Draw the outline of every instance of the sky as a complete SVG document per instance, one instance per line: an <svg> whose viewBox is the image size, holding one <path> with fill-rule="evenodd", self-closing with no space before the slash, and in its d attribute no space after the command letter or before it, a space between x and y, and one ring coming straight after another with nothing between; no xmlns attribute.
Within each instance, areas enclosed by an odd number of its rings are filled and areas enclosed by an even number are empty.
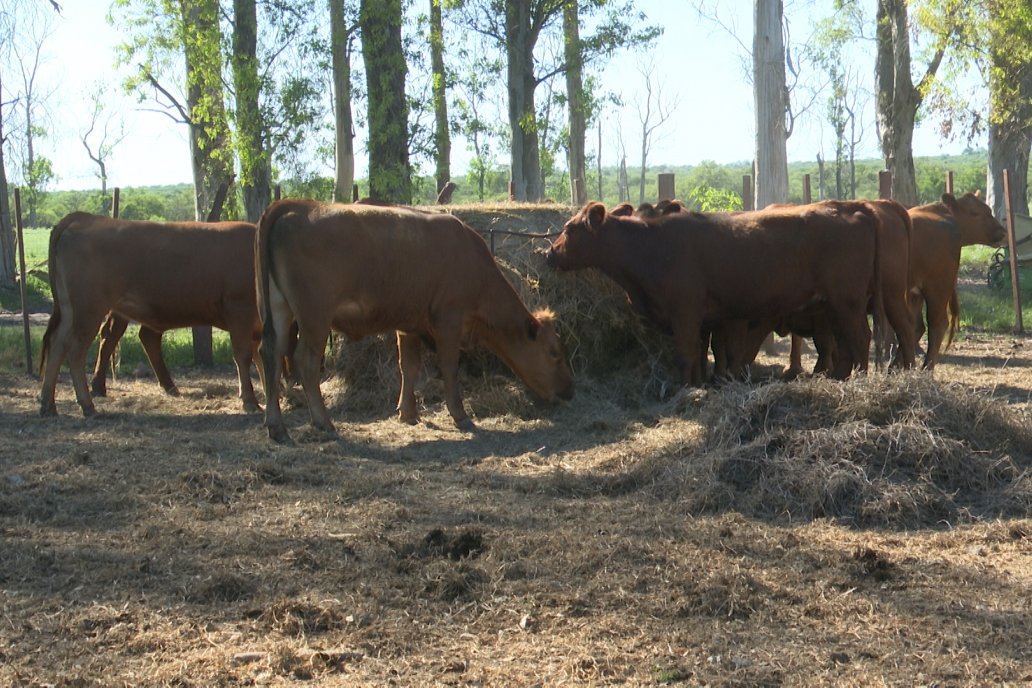
<svg viewBox="0 0 1032 688"><path fill-rule="evenodd" d="M609 62L600 75L603 88L619 95L625 106L611 109L602 116L604 165L616 164L623 149L633 170L640 164L641 125L638 107L643 101L643 73L652 65L653 81L673 113L654 135L648 166L693 165L709 160L724 164L752 159L754 152L752 88L743 65L744 49L728 29L699 16L691 0L640 0L635 6L666 30L649 53L625 51ZM50 136L38 149L53 161L58 177L54 189L98 188L97 170L79 139L89 126L90 95L100 83L108 84L114 126L125 125L125 138L116 148L108 164L109 186L135 186L191 182L189 149L186 128L168 117L117 93L121 76L112 65L119 33L105 22L110 0L66 0L61 16L55 18L40 74L41 82L54 91L50 101ZM818 152L833 159L830 138L814 116L800 120L788 142L789 161L814 160ZM915 133L915 156L960 153L967 142L940 140L934 122L924 122ZM744 44L751 44L752 22L751 2L725 0L721 4L724 23L734 28ZM785 12L797 35L803 33L808 17L819 13L821 1L788 0ZM871 117L858 157L880 157ZM464 172L469 156L464 141L453 141L453 169ZM588 154L596 153L597 130L588 133ZM357 151L357 176L365 175L364 151ZM873 71L873 60L859 66L868 78Z"/></svg>

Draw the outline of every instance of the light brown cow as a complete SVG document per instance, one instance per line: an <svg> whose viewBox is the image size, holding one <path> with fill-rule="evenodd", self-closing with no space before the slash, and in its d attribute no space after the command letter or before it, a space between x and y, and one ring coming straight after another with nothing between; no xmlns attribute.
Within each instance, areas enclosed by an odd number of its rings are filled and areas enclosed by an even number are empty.
<svg viewBox="0 0 1032 688"><path fill-rule="evenodd" d="M976 244L1000 246L1006 237L1004 227L994 217L990 208L977 194L968 193L958 198L951 194L944 194L939 202L916 207L909 210L913 226L911 269L912 293L916 292L925 302L928 338L923 366L927 369L933 369L937 362L945 339L948 347L959 321L959 307L956 298L956 287L962 246Z"/></svg>
<svg viewBox="0 0 1032 688"><path fill-rule="evenodd" d="M182 327L208 325L228 330L239 379L239 395L247 412L260 410L250 377L250 367L260 334L254 279L254 225L240 222L204 223L167 223L120 220L75 211L61 220L51 232L49 251L49 277L54 300L53 312L43 339L41 415L56 414L55 389L59 368L67 358L77 401L86 417L96 412L86 381L85 362L88 348L109 312L138 322L156 332Z"/></svg>
<svg viewBox="0 0 1032 688"><path fill-rule="evenodd" d="M463 406L458 380L459 351L481 345L498 355L536 395L547 401L573 397L573 378L549 312L530 313L496 265L483 239L452 215L376 205L330 205L308 200L287 199L268 206L259 223L256 248L259 301L263 322L261 351L266 369L266 425L273 441L290 441L280 410L278 363L286 349L288 327L295 320L299 329L295 360L308 403L313 425L322 432L335 432L319 387L320 359L332 328L352 339L384 332L397 331L401 385L398 406L400 420L409 424L419 421L414 388L420 366L422 340L435 344L449 412L459 429L471 430L474 426Z"/></svg>
<svg viewBox="0 0 1032 688"><path fill-rule="evenodd" d="M815 303L824 303L832 314L831 324L845 353L836 359L835 377L846 378L855 366L866 370L870 336L865 310L872 283L878 290L878 217L869 205L855 201L737 213L699 213L675 212L650 220L607 213L604 204L590 203L568 221L548 252L548 264L564 271L597 267L624 288L635 310L673 332L683 382L701 384L700 345L704 323L731 320L780 319Z"/></svg>

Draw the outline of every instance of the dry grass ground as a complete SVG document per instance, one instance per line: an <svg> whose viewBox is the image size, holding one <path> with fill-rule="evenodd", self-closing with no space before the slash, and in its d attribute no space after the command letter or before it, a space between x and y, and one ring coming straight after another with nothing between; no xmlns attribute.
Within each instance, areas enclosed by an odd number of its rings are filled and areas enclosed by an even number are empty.
<svg viewBox="0 0 1032 688"><path fill-rule="evenodd" d="M671 379L670 340L639 324L616 289L598 274L550 274L523 237L495 236L500 263L531 306L554 307L579 380L577 398L556 408L538 408L490 355L469 358L464 369L467 404L480 426L475 435L454 430L432 372L420 388L424 422L412 428L392 419L398 383L389 343L373 339L348 347L328 362L337 375L324 384L341 437L335 442L306 431L307 411L295 402L286 417L297 446L272 445L258 418L240 413L231 370L176 375L183 397L165 397L153 381L118 380L94 419L81 419L65 373L58 387L59 418L38 419L37 382L0 375L0 686L456 685L467 686L647 685L672 684L723 686L1029 685L1032 676L1032 341L968 334L950 350L935 374L875 375L842 384L825 381L769 382L785 359L762 356L752 383L679 391ZM556 231L569 214L566 208L454 209L477 229Z"/></svg>
<svg viewBox="0 0 1032 688"><path fill-rule="evenodd" d="M853 382L762 383L658 395L646 389L633 404L614 392L635 382L597 374L584 379L572 403L537 409L507 377L488 371L467 376L467 402L480 418L476 435L455 430L428 380L424 423L412 428L392 419L393 380L366 405L330 381L340 441L305 435L303 407L287 413L297 447L272 446L257 417L240 414L231 370L178 375L182 398L165 397L153 381L118 380L94 420L80 418L65 374L58 389L59 418L37 418L37 383L26 378L0 377L0 686L450 685L513 686L686 684L719 686L1026 685L1032 682L1032 434L1029 426L1032 344L1019 338L968 336L956 343L935 375L873 376Z"/></svg>

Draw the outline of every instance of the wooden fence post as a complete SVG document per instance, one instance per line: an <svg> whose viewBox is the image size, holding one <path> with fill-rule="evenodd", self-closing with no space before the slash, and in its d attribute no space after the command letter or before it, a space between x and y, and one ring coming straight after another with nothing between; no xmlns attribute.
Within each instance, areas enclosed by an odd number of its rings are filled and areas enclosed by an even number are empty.
<svg viewBox="0 0 1032 688"><path fill-rule="evenodd" d="M658 196L657 201L672 200L676 197L675 190L675 175L671 173L660 173L658 176Z"/></svg>
<svg viewBox="0 0 1032 688"><path fill-rule="evenodd" d="M120 198L120 188L116 186L113 190L112 213L112 218L119 218Z"/></svg>
<svg viewBox="0 0 1032 688"><path fill-rule="evenodd" d="M949 194L954 194L954 175L953 171L947 171L945 177L945 192Z"/></svg>
<svg viewBox="0 0 1032 688"><path fill-rule="evenodd" d="M742 188L743 210L754 210L754 198L752 181L752 177L749 175L743 175L742 182Z"/></svg>
<svg viewBox="0 0 1032 688"><path fill-rule="evenodd" d="M1012 204L1010 182L1010 171L1006 169L1003 172L1004 192L1007 220L1008 247L1010 268L1012 280L1012 292L1015 311L1015 333L1024 334L1020 290L1016 244L1014 225L1014 214Z"/></svg>
<svg viewBox="0 0 1032 688"><path fill-rule="evenodd" d="M26 372L31 377L35 377L32 362L32 351L30 331L30 322L27 304L27 271L24 247L24 228L22 220L20 189L14 188L15 210L15 219L17 231L18 253L20 265L20 291L26 360Z"/></svg>
<svg viewBox="0 0 1032 688"><path fill-rule="evenodd" d="M811 178L810 174L804 174L803 179L803 200L804 204L808 204L812 203L812 199Z"/></svg>

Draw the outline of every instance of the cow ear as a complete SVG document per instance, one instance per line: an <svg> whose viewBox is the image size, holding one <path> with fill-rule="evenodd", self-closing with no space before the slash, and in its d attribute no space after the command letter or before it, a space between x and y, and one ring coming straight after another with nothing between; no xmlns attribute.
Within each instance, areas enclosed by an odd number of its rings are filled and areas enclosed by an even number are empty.
<svg viewBox="0 0 1032 688"><path fill-rule="evenodd" d="M941 202L946 206L952 211L956 211L958 206L956 198L953 194L948 193L944 193L941 198Z"/></svg>
<svg viewBox="0 0 1032 688"><path fill-rule="evenodd" d="M537 318L532 316L527 319L526 325L528 338L532 341L536 341L538 333L542 325Z"/></svg>
<svg viewBox="0 0 1032 688"><path fill-rule="evenodd" d="M587 215L589 229L595 230L599 228L604 222L606 218L606 207L601 203L594 203L589 207Z"/></svg>
<svg viewBox="0 0 1032 688"><path fill-rule="evenodd" d="M975 198L981 198L981 191L980 189L976 189L972 194Z"/></svg>
<svg viewBox="0 0 1032 688"><path fill-rule="evenodd" d="M625 202L620 204L610 211L610 215L618 217L627 217L633 215L634 211L633 206L630 204Z"/></svg>
<svg viewBox="0 0 1032 688"><path fill-rule="evenodd" d="M683 203L679 200L671 200L664 208L662 214L666 215L667 214L679 213L685 210Z"/></svg>

